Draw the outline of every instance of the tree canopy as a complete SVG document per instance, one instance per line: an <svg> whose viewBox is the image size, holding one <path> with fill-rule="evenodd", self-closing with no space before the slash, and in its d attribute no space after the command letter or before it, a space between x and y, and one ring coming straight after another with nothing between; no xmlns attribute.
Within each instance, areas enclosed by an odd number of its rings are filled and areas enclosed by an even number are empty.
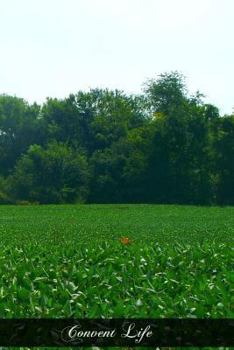
<svg viewBox="0 0 234 350"><path fill-rule="evenodd" d="M74 203L78 202L95 203L176 203L199 204L218 204L225 205L234 204L234 115L221 116L217 107L203 102L203 95L199 92L191 96L187 90L184 77L177 72L163 73L156 79L147 80L141 95L130 95L118 90L94 89L87 92L80 91L63 99L50 98L41 106L37 104L29 104L21 98L0 94L0 203L17 203L21 201L44 203Z"/></svg>

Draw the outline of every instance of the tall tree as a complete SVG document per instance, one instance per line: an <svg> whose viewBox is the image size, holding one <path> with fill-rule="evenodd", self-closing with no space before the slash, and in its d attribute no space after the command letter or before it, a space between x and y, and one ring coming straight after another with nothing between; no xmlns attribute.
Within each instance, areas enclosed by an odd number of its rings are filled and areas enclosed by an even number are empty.
<svg viewBox="0 0 234 350"><path fill-rule="evenodd" d="M220 204L234 204L234 115L230 116L225 116L221 118L217 119L213 122L212 129L213 134L212 137L212 144L214 167L215 180L216 189L215 187L216 198L216 202Z"/></svg>
<svg viewBox="0 0 234 350"><path fill-rule="evenodd" d="M150 105L153 112L155 128L155 133L152 148L150 153L148 174L149 180L151 201L158 202L181 203L207 203L211 201L211 179L209 171L209 155L207 151L209 143L207 119L204 116L202 104L201 100L188 95L184 86L183 78L177 72L168 74L161 75L158 80L148 82L147 92Z"/></svg>
<svg viewBox="0 0 234 350"><path fill-rule="evenodd" d="M22 99L6 95L0 95L0 174L7 175L14 166L20 155L26 151L30 144L37 143L41 143L43 138L43 131L40 124L40 108L37 104L30 105Z"/></svg>

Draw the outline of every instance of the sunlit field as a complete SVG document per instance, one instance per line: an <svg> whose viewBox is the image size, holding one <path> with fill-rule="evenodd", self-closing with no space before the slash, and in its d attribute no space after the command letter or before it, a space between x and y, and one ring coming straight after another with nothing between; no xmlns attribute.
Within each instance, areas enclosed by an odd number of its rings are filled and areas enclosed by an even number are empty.
<svg viewBox="0 0 234 350"><path fill-rule="evenodd" d="M1 277L0 296L0 314L1 318L24 317L174 317L233 317L232 305L231 277L233 266L232 246L234 229L234 208L142 205L79 205L53 206L0 206L0 227L1 237L0 268Z"/></svg>

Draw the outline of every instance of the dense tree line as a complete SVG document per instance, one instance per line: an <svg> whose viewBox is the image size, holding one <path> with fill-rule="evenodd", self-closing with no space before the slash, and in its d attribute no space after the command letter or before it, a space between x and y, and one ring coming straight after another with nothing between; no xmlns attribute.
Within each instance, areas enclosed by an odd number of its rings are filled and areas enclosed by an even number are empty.
<svg viewBox="0 0 234 350"><path fill-rule="evenodd" d="M177 71L160 75L157 80L148 80L141 95L127 95L120 91L103 90L95 89L88 92L79 92L64 99L48 98L43 106L29 104L23 99L6 95L0 95L0 203L38 202L43 203L74 203L78 202L95 203L176 203L199 204L234 204L234 115L221 115L215 106L203 103L203 97L199 92L192 97L187 92L183 77Z"/></svg>

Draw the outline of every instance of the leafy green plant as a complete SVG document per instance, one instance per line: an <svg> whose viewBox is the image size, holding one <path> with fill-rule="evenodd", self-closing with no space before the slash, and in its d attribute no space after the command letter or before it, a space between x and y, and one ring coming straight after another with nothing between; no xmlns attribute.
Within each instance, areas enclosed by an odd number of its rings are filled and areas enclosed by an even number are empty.
<svg viewBox="0 0 234 350"><path fill-rule="evenodd" d="M19 317L166 317L194 317L207 318L233 317L232 305L233 251L231 247L233 228L233 208L202 208L196 207L133 205L106 206L78 206L13 206L0 208L1 247L0 260L1 283L0 288L0 316L4 318Z"/></svg>

